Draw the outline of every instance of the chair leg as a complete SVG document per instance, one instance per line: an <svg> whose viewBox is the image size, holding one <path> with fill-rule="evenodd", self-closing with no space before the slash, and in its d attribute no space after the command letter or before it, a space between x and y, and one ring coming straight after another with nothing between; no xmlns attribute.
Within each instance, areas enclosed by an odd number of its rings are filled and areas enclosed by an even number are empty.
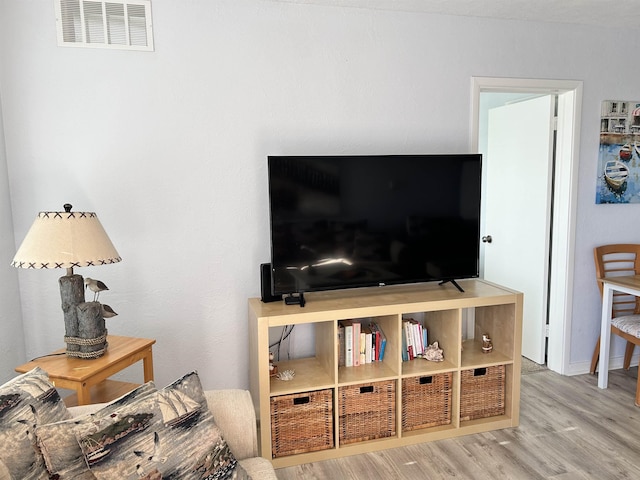
<svg viewBox="0 0 640 480"><path fill-rule="evenodd" d="M590 369L590 374L595 374L596 368L599 360L600 344L600 336L598 336L598 337L594 351L592 358Z"/></svg>
<svg viewBox="0 0 640 480"><path fill-rule="evenodd" d="M625 370L629 370L630 366L631 357L632 357L635 346L635 344L629 341L627 341L624 358L624 361L623 366Z"/></svg>
<svg viewBox="0 0 640 480"><path fill-rule="evenodd" d="M639 407L640 407L640 360L639 362L638 377L636 390L635 405Z"/></svg>

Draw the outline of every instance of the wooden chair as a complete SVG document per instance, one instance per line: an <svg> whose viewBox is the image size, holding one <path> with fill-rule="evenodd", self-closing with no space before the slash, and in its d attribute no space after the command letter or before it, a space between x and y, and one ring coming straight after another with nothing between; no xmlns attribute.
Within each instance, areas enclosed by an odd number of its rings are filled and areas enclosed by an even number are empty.
<svg viewBox="0 0 640 480"><path fill-rule="evenodd" d="M628 371L635 346L640 344L640 298L619 292L614 292L613 300L611 332L627 340L623 366ZM594 256L597 279L613 276L632 275L640 275L640 244L612 244L594 248ZM592 358L590 373L594 374L599 360L600 340L599 335ZM635 404L640 406L640 374L639 376ZM601 298L603 293L603 284L598 281Z"/></svg>

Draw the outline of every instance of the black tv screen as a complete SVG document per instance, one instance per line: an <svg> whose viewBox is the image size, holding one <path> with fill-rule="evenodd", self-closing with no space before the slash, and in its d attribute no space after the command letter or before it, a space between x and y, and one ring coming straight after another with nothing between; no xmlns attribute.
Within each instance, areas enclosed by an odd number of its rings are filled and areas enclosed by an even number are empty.
<svg viewBox="0 0 640 480"><path fill-rule="evenodd" d="M471 278L479 276L479 237L481 178L481 154L430 154L424 155L345 156L268 156L268 165L271 241L272 294L277 295L333 289Z"/></svg>

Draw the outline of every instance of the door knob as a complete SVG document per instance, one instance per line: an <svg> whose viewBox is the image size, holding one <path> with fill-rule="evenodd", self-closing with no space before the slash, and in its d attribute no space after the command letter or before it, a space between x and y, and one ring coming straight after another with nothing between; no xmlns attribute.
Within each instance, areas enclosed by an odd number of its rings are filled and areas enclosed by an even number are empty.
<svg viewBox="0 0 640 480"><path fill-rule="evenodd" d="M482 237L482 242L485 243L492 243L492 239L491 235L487 235Z"/></svg>

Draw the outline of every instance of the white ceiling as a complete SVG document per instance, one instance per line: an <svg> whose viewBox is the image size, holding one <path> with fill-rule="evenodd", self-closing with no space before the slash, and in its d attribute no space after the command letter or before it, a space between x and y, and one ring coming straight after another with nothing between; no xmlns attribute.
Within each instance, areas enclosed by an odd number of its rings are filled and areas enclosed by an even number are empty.
<svg viewBox="0 0 640 480"><path fill-rule="evenodd" d="M432 13L454 15L560 23L591 25L619 28L640 29L640 1L636 0L271 0L287 3L329 5L333 6Z"/></svg>

